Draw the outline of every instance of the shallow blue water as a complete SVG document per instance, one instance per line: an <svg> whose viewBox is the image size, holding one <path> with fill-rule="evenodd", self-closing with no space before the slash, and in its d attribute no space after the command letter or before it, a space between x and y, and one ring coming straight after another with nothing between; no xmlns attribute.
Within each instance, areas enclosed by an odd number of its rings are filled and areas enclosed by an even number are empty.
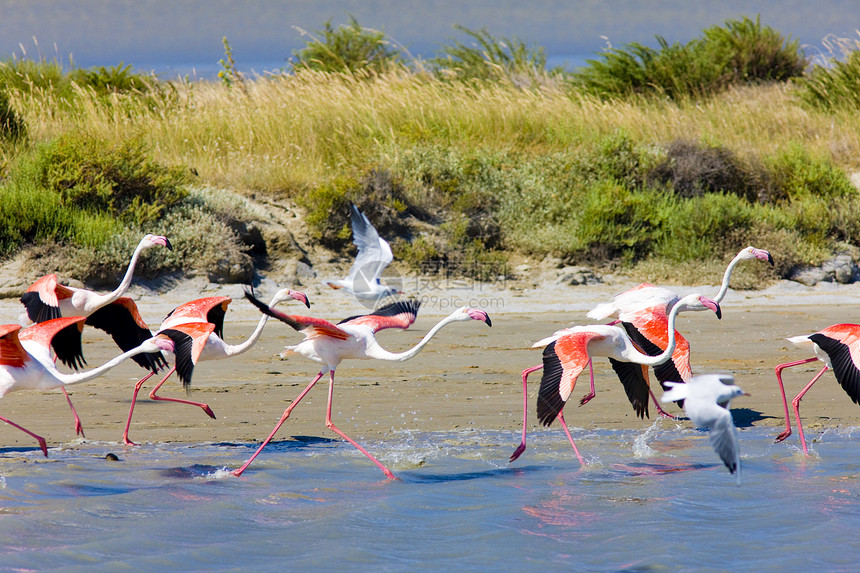
<svg viewBox="0 0 860 573"><path fill-rule="evenodd" d="M309 570L524 570L551 569L599 571L749 570L856 570L856 532L860 524L860 468L857 439L850 430L819 435L809 459L799 454L795 443L771 444L775 430L754 428L741 431L743 473L740 486L715 456L704 433L680 428L660 429L656 425L647 431L576 431L575 436L588 465L581 469L559 429L532 433L527 451L513 465L506 462L520 438L507 432L421 433L397 435L386 441L365 444L401 478L391 482L347 443L318 437L296 438L273 443L240 479L223 471L237 467L253 451L255 444L150 445L125 451L112 444L89 444L52 450L47 461L36 451L0 451L0 570L40 570L89 571L96 563L112 570ZM107 452L116 452L121 461L105 461Z"/></svg>

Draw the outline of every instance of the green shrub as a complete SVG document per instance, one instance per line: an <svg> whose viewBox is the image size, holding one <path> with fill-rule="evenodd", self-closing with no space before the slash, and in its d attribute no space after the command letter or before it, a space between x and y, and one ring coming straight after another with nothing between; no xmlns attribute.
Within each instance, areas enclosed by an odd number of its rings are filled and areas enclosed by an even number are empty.
<svg viewBox="0 0 860 573"><path fill-rule="evenodd" d="M799 41L783 37L779 32L769 27L762 27L758 15L754 21L747 17L740 20L727 20L723 26L714 26L704 30L700 48L707 60L716 62L726 77L724 81L729 85L775 81L786 81L802 75L808 63L800 48Z"/></svg>
<svg viewBox="0 0 860 573"><path fill-rule="evenodd" d="M788 40L770 27L762 27L758 18L754 21L746 17L741 20L727 20L722 27L716 26L706 29L701 37L684 44L670 44L660 36L656 37L659 49L654 49L638 43L630 43L619 49L613 48L602 54L602 60L588 60L588 65L574 76L574 83L586 92L602 97L627 97L637 94L664 96L673 99L708 96L733 85L772 81L784 81L801 75L807 63L796 41Z"/></svg>
<svg viewBox="0 0 860 573"><path fill-rule="evenodd" d="M65 206L110 215L125 223L139 225L155 220L187 195L188 174L182 169L165 167L148 158L145 144L139 140L127 140L117 147L87 135L68 134L39 147L32 158L33 175L40 186L59 195Z"/></svg>
<svg viewBox="0 0 860 573"><path fill-rule="evenodd" d="M143 225L157 221L167 211L185 198L187 177L182 170L161 166L146 156L145 148L140 142L132 141L118 147L111 147L103 142L84 135L66 135L39 147L18 161L0 190L0 256L24 244L48 241L68 242L89 247L100 246L123 228L139 229Z"/></svg>
<svg viewBox="0 0 860 573"><path fill-rule="evenodd" d="M14 141L23 137L26 133L26 127L23 121L18 115L12 107L9 100L8 94L0 88L0 140Z"/></svg>
<svg viewBox="0 0 860 573"><path fill-rule="evenodd" d="M503 79L511 80L518 84L523 79L528 80L543 77L546 73L547 55L542 47L530 48L519 38L496 38L485 29L476 31L455 24L454 28L470 37L473 42L469 45L459 42L443 47L439 55L427 61L439 77L463 80L478 80L497 81Z"/></svg>
<svg viewBox="0 0 860 573"><path fill-rule="evenodd" d="M78 85L91 88L98 94L102 94L137 92L144 93L151 91L157 82L156 78L133 72L132 65L125 65L121 61L118 65L110 67L100 66L87 69L73 69L68 75L69 79Z"/></svg>
<svg viewBox="0 0 860 573"><path fill-rule="evenodd" d="M840 197L856 196L858 192L842 169L836 166L829 157L817 156L800 144L794 143L767 160L767 166L774 181L778 200L796 201L817 198L824 200L830 200Z"/></svg>
<svg viewBox="0 0 860 573"><path fill-rule="evenodd" d="M0 86L7 90L16 90L24 92L38 91L53 92L63 97L71 97L73 92L71 83L61 64L57 61L21 59L8 59L0 63Z"/></svg>
<svg viewBox="0 0 860 573"><path fill-rule="evenodd" d="M808 76L797 80L799 87L799 94L803 102L817 108L827 110L843 109L852 110L860 109L860 51L855 50L848 54L846 60L835 60L826 66L815 66Z"/></svg>
<svg viewBox="0 0 860 573"><path fill-rule="evenodd" d="M334 28L330 20L325 23L323 30L317 31L303 48L294 52L297 61L292 64L294 72L304 69L327 72L355 72L365 70L377 72L383 71L401 60L399 50L392 47L391 43L382 32L360 26L355 17L351 16L349 25Z"/></svg>

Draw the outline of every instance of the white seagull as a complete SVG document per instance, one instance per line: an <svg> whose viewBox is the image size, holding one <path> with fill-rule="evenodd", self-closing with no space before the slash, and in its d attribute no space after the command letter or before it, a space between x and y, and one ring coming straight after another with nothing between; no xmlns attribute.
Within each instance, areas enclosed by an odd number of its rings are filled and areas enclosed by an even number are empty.
<svg viewBox="0 0 860 573"><path fill-rule="evenodd" d="M327 285L335 289L343 289L360 301L371 302L375 304L387 297L403 293L398 289L380 284L380 277L385 268L393 261L393 255L389 243L381 237L365 215L355 205L350 204L352 230L354 243L358 249L358 254L346 278L327 281Z"/></svg>
<svg viewBox="0 0 860 573"><path fill-rule="evenodd" d="M741 388L734 384L734 377L729 374L704 374L692 376L687 383L665 382L671 388L664 393L661 399L664 402L684 401L684 411L696 427L709 430L710 443L731 473L735 474L740 484L740 456L736 429L729 409L731 399L747 394Z"/></svg>

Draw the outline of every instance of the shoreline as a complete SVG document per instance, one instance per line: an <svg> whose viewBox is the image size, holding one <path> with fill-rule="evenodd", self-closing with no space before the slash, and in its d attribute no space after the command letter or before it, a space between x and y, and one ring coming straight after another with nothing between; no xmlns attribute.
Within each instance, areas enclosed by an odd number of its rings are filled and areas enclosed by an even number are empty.
<svg viewBox="0 0 860 573"><path fill-rule="evenodd" d="M359 441L380 439L399 431L501 430L519 432L522 422L522 369L540 363L540 350L530 348L533 342L565 326L590 323L584 314L594 305L631 286L621 282L589 286L516 286L448 289L423 305L417 321L408 331L382 331L379 343L395 352L411 347L443 316L451 312L453 301L500 300L500 309L488 308L494 327L479 323L456 323L442 330L420 355L407 362L345 361L336 373L332 417L339 428ZM860 299L860 285L820 285L809 287L785 281L762 291L730 291L723 303L723 320L701 313L680 314L677 328L691 341L693 372L729 372L750 396L737 399L731 404L739 427L773 427L774 438L784 424L784 409L773 369L777 364L810 357L787 341L786 337L809 333L845 320L848 303ZM276 356L286 345L298 343L303 336L277 321L270 321L256 346L238 357L197 364L188 396L173 376L159 395L207 402L218 417L213 421L195 406L151 401L147 395L156 382L154 376L141 390L129 436L135 443L261 442L288 405L318 371L318 365L297 355L284 360ZM94 381L68 388L83 424L87 442L120 442L134 384L145 372L130 360ZM606 359L595 359L596 398L581 408L577 400L589 390L587 373L582 374L564 413L574 435L577 428L648 429L656 417L651 403L649 420L636 417ZM159 295L137 285L128 291L153 329L174 306L202 296L224 295L233 297L225 319L224 335L228 343L241 343L259 321L260 313L242 298L242 285L212 285L190 281ZM46 438L49 448L81 443L74 433L71 413L59 389L46 392L13 392L0 401L0 414ZM860 410L828 372L804 398L800 412L809 438L821 429L860 426ZM340 439L324 425L327 383L321 379L281 429L274 441L309 435ZM315 285L295 286L310 296L311 309L285 302L282 310L335 320L368 311L339 292ZM102 332L88 327L84 332L84 353L90 369L120 353ZM784 371L789 402L824 364L815 362ZM0 424L0 451L37 448L30 435ZM22 307L15 298L0 301L5 323L16 322ZM535 372L529 383L529 429L537 428L533 402L541 378ZM258 296L267 300L280 285L267 278L257 289ZM678 292L716 293L717 286L677 287ZM784 444L797 443L796 427ZM684 415L670 403L667 412Z"/></svg>

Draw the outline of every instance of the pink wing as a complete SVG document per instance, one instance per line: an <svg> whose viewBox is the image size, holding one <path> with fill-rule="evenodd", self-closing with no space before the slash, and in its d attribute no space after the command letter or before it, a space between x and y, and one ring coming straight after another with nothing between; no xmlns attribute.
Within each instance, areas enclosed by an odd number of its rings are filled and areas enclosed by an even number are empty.
<svg viewBox="0 0 860 573"><path fill-rule="evenodd" d="M19 300L25 306L28 317L34 322L43 322L50 319L60 317L59 301L70 298L74 293L74 291L58 283L57 276L52 273L41 278L31 285Z"/></svg>
<svg viewBox="0 0 860 573"><path fill-rule="evenodd" d="M196 321L208 321L207 317L210 311L221 305L225 312L232 299L228 297L208 297L194 300L179 306L169 313L162 324L164 328L166 323L175 324L181 324L189 321L186 319L192 319Z"/></svg>
<svg viewBox="0 0 860 573"><path fill-rule="evenodd" d="M589 358L587 347L589 341L604 337L594 332L576 332L569 334L565 334L546 346L543 352L543 372L538 396L537 413L539 420L546 426L550 425L562 410L574 387L577 378L588 364Z"/></svg>
<svg viewBox="0 0 860 573"><path fill-rule="evenodd" d="M302 332L309 338L323 336L345 340L349 339L351 335L330 322L319 318L297 315L288 315L270 307L255 297L251 293L246 291L244 296L262 312L287 324L296 330Z"/></svg>
<svg viewBox="0 0 860 573"><path fill-rule="evenodd" d="M22 327L17 324L8 324L4 325L0 325L0 366L5 366L17 368L23 367L29 358L29 355L20 343L18 333Z"/></svg>
<svg viewBox="0 0 860 573"><path fill-rule="evenodd" d="M49 320L41 323L35 324L23 330L19 334L20 339L34 342L44 347L53 349L58 359L65 364L75 369L79 369L86 363L83 357L81 335L86 319L85 317L63 317Z"/></svg>
<svg viewBox="0 0 860 573"><path fill-rule="evenodd" d="M421 303L417 301L410 300L393 303L379 309L370 314L352 317L343 320L339 324L362 325L370 326L374 333L384 329L393 328L406 329L413 324L416 318Z"/></svg>
<svg viewBox="0 0 860 573"><path fill-rule="evenodd" d="M633 342L638 346L643 353L654 356L660 354L669 344L668 325L668 317L665 306L656 306L633 313L625 313L621 315L622 322L631 325L633 329L624 324L625 329ZM686 382L692 375L690 364L690 344L676 329L675 333L676 347L669 361L654 368L656 377L661 383L667 381Z"/></svg>

